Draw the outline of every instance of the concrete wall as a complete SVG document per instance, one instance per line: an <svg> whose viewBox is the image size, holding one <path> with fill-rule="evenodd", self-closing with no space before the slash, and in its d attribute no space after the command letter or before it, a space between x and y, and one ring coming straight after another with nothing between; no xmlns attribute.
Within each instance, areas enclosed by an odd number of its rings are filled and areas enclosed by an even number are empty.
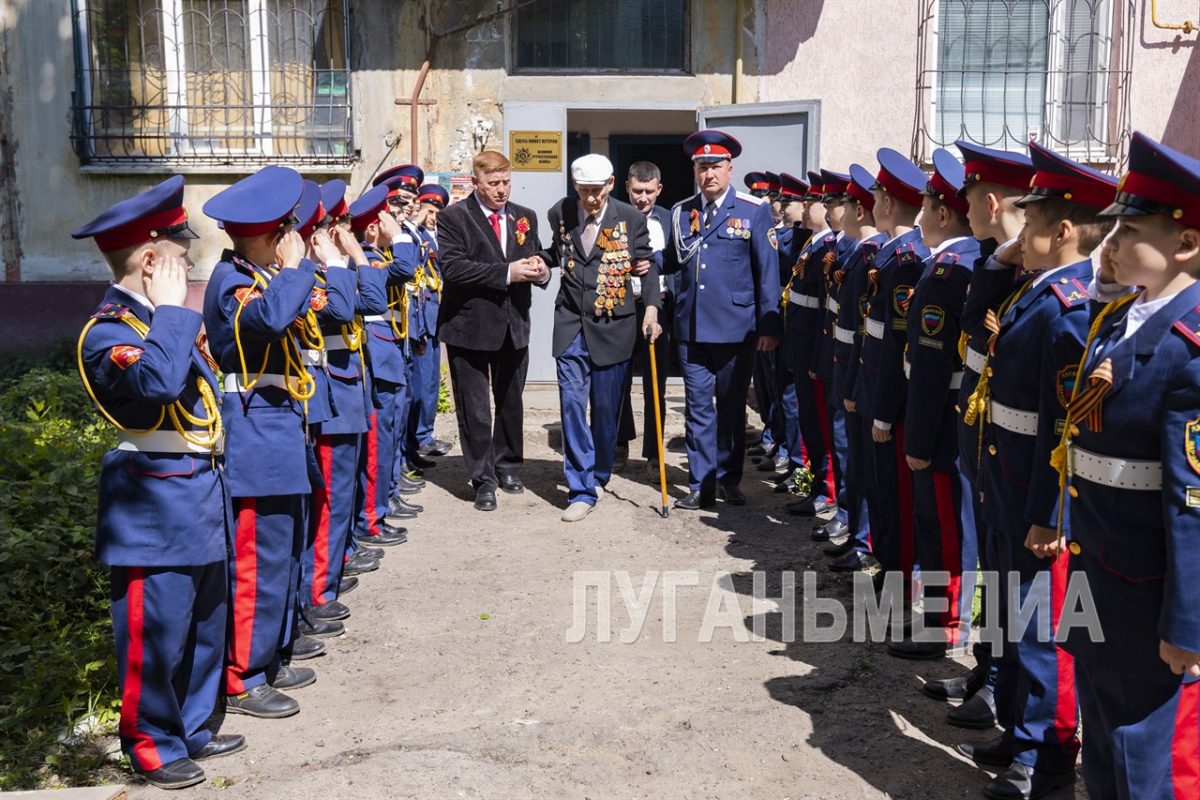
<svg viewBox="0 0 1200 800"><path fill-rule="evenodd" d="M1138 11L1133 38L1133 65L1129 119L1131 127L1195 157L1200 157L1200 38L1195 29L1187 36L1182 31L1158 29L1151 24L1148 0L1137 0ZM1193 0L1159 0L1159 19L1163 22L1199 21L1200 6Z"/></svg>

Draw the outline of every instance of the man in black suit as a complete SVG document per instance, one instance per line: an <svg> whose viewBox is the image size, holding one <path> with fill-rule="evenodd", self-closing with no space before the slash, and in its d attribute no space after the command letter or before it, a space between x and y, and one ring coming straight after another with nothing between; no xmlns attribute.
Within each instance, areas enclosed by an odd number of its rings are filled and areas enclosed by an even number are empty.
<svg viewBox="0 0 1200 800"><path fill-rule="evenodd" d="M439 336L446 346L463 454L475 492L475 508L487 511L496 509L496 486L513 495L524 491L519 472L523 461L523 391L527 375L532 284L544 287L550 276L546 265L537 257L539 246L536 215L532 210L509 202L512 169L506 156L494 151L484 151L473 158L473 194L443 210L438 219L439 255L445 284L438 319ZM489 383L496 410L494 426L488 400Z"/></svg>
<svg viewBox="0 0 1200 800"><path fill-rule="evenodd" d="M632 206L609 197L614 184L612 164L603 155L593 154L576 159L570 168L578 198L565 197L548 212L552 243L542 254L545 263L561 269L561 283L556 303L552 345L557 365L563 433L565 476L569 491L569 504L561 519L568 522L579 521L592 511L611 475L623 389L639 330L632 285L635 268L641 275L646 309L642 329L652 341L661 330L657 322L660 301L659 280L645 215Z"/></svg>

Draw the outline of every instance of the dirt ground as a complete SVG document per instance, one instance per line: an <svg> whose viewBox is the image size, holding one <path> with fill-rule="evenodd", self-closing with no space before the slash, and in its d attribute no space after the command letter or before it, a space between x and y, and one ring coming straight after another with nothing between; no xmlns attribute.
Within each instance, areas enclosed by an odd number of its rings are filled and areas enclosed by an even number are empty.
<svg viewBox="0 0 1200 800"><path fill-rule="evenodd" d="M767 596L778 596L779 571L816 569L820 596L849 598L849 582L825 571L820 546L809 541L810 522L782 513L783 500L752 470L746 476L747 506L658 518L659 491L646 480L636 441L628 470L613 479L612 492L584 522L568 526L558 520L566 499L560 456L550 445L558 412L554 387L527 391L525 494L499 497L499 511L474 512L457 450L426 473L431 485L417 498L427 509L410 528L410 542L390 549L380 568L344 599L353 611L344 637L330 640L327 655L305 663L318 669L318 683L297 692L301 714L278 722L229 716L222 729L247 735L247 751L206 764L209 780L186 795L195 798L672 798L976 798L989 776L952 752L953 743L992 737L955 729L943 721L947 708L920 695L921 681L963 673L963 664L906 662L887 656L882 644L780 642L777 604L750 599L751 571L768 571ZM619 571L628 573L635 594L651 571L696 573L700 584L676 590L676 642L665 642L662 580L655 584L640 637L627 644L620 639L631 618L620 598ZM600 641L593 593L584 640L572 644L574 574L578 571L613 571L611 641ZM684 454L678 449L668 455L674 496L687 485ZM682 389L671 387L668 435L682 433ZM708 604L724 608L710 642L700 641ZM763 614L768 638L755 642L748 631ZM730 573L733 590L711 590L717 573ZM439 434L454 435L453 416L439 419ZM133 786L132 799L159 795L152 787Z"/></svg>

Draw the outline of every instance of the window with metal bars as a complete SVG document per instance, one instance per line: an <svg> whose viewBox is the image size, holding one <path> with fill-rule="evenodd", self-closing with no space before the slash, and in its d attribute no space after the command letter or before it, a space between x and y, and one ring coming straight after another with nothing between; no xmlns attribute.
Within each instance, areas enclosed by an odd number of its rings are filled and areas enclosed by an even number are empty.
<svg viewBox="0 0 1200 800"><path fill-rule="evenodd" d="M917 127L913 154L927 162L933 149L961 139L1000 149L1023 150L1032 138L1075 159L1100 165L1120 163L1129 134L1127 115L1131 51L1129 46L1133 4L1127 0L923 0L920 28Z"/></svg>
<svg viewBox="0 0 1200 800"><path fill-rule="evenodd" d="M345 165L354 159L348 44L348 0L73 0L76 50L76 85L73 106L73 142L83 164L175 163L201 165L235 165L261 162Z"/></svg>
<svg viewBox="0 0 1200 800"><path fill-rule="evenodd" d="M520 6L515 14L514 29L513 67L515 72L556 72L677 73L687 71L688 34L688 0L535 0Z"/></svg>

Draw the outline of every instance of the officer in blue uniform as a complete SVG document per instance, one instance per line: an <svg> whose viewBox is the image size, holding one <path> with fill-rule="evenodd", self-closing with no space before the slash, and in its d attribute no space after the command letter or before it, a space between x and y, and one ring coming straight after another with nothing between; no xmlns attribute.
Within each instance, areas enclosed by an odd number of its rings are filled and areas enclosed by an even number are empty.
<svg viewBox="0 0 1200 800"><path fill-rule="evenodd" d="M407 367L403 356L404 332L395 310L403 305L404 286L414 277L420 247L411 233L402 227L389 210L389 186L380 184L367 191L350 205L352 232L358 237L370 268L384 275L389 307L385 314L364 314L364 336L373 384L374 407L366 436L362 488L363 505L356 522L355 537L360 543L385 544L406 536L386 522L387 517L414 517L417 511L398 508L390 501L396 460L396 431L398 395L407 383ZM372 565L352 560L348 565L350 574L372 570Z"/></svg>
<svg viewBox="0 0 1200 800"><path fill-rule="evenodd" d="M1034 612L1023 630L1012 630L1007 619L1000 620L1005 633L1000 669L1014 676L1011 719L1000 742L983 747L982 755L995 761L1012 758L1011 766L984 789L990 797L1037 797L1073 781L1078 746L1075 689L1070 655L1045 636L1045 628L1055 629L1065 591L1068 558L1064 552L1048 563L1036 557L1024 545L1031 533L1056 529L1061 522L1057 476L1050 457L1059 442L1089 324L1088 284L1094 272L1089 255L1105 234L1097 215L1115 195L1116 180L1031 143L1030 152L1036 172L1031 186L1049 189L1070 185L1059 197L1032 194L1017 203L1025 208L1025 224L1017 244L1000 248L984 266L979 288L984 300L1009 290L1018 260L1030 274L1000 307L981 381L974 396L986 403L985 453L980 468L981 503L1003 592Z"/></svg>
<svg viewBox="0 0 1200 800"><path fill-rule="evenodd" d="M745 403L755 349L771 351L779 344L780 329L776 289L777 243L769 209L763 201L731 189L732 161L742 150L735 138L717 130L701 130L685 139L684 150L692 160L700 192L672 208L672 232L679 260L667 266L680 274L675 320L686 392L686 446L689 464L689 496L675 502L676 508L695 509L712 506L719 490L727 502L744 505L745 497L740 488L745 452Z"/></svg>
<svg viewBox="0 0 1200 800"><path fill-rule="evenodd" d="M919 222L924 244L932 249L911 297L905 358L908 393L904 419L904 454L912 473L916 553L923 574L924 626L914 627L914 639L889 643L889 654L912 659L941 658L950 648L959 649L968 641L977 555L970 485L957 467L957 393L962 381L962 361L958 351L962 310L972 269L979 256L978 241L971 235L966 198L960 196L964 175L962 164L947 150L937 148L932 157L934 170L927 185ZM935 606L945 603L946 611L933 611Z"/></svg>
<svg viewBox="0 0 1200 800"><path fill-rule="evenodd" d="M420 209L416 227L422 242L422 296L420 305L422 318L420 329L424 348L415 360L414 370L420 390L414 398L410 424L410 450L420 457L441 456L450 452L450 442L434 438L439 390L441 383L441 356L440 343L437 337L437 320L442 288L437 256L436 219L438 214L449 202L449 193L438 184L425 184L420 187L417 202Z"/></svg>
<svg viewBox="0 0 1200 800"><path fill-rule="evenodd" d="M226 620L225 536L232 523L229 494L222 472L223 433L215 372L200 344L201 315L186 308L189 239L194 239L183 204L184 179L176 175L137 196L117 204L71 234L76 239L92 237L113 269L114 281L79 338L79 373L101 416L118 429L118 446L105 455L101 468L95 559L110 567L113 628L121 697L119 737L133 769L158 788L176 789L202 782L206 776L196 761L236 752L246 746L242 735L212 734L205 724L214 711L220 683Z"/></svg>
<svg viewBox="0 0 1200 800"><path fill-rule="evenodd" d="M835 571L856 571L870 566L871 540L871 508L877 513L884 510L867 504L875 484L868 422L864 422L857 410L855 391L865 333L865 321L871 289L869 275L880 247L889 237L877 229L874 217L875 198L871 188L875 183L875 176L862 165L851 164L846 194L843 222L846 235L859 242L839 270L838 312L834 325L834 396L839 399L846 414L847 457L844 474L847 536L844 542L827 547L824 552L835 559L829 567Z"/></svg>
<svg viewBox="0 0 1200 800"><path fill-rule="evenodd" d="M879 227L891 237L881 246L868 273L869 296L861 358L855 393L856 409L865 428L864 468L873 469L874 484L870 493L872 547L883 568L883 574L899 572L903 575L905 599L910 597L915 552L910 472L903 455L902 413L904 386L902 359L911 294L928 251L915 224L927 180L923 172L897 151L882 147L876 155L881 168L872 189L875 199L873 215Z"/></svg>
<svg viewBox="0 0 1200 800"><path fill-rule="evenodd" d="M1129 168L1113 204L1101 213L1119 218L1116 232L1110 237L1111 263L1102 265L1098 280L1145 288L1109 305L1094 326L1071 404L1060 464L1063 479L1068 482L1070 571L1074 580L1087 577L1104 639L1099 642L1082 626L1068 630L1065 647L1074 655L1076 682L1084 729L1082 772L1089 797L1126 799L1197 797L1200 793L1200 560L1197 540L1200 498L1200 282L1200 162L1135 132L1131 141ZM1032 187L1031 194L1053 198L1088 190L1070 182ZM1057 534L1030 542L1036 554L1056 558Z"/></svg>
<svg viewBox="0 0 1200 800"><path fill-rule="evenodd" d="M305 434L305 403L316 392L313 380L303 365L298 333L310 308L315 284L315 265L305 257L305 246L293 226L304 183L294 169L267 167L220 192L206 203L203 211L222 225L233 242L213 271L204 300L204 322L213 356L226 377L222 416L226 427L226 471L236 515L236 528L230 542L231 616L225 682L227 711L266 718L286 717L299 711L299 703L275 689L294 687L302 678L281 659L308 657L324 650L324 644L295 634L300 554L305 542L304 505L313 488L315 466Z"/></svg>

